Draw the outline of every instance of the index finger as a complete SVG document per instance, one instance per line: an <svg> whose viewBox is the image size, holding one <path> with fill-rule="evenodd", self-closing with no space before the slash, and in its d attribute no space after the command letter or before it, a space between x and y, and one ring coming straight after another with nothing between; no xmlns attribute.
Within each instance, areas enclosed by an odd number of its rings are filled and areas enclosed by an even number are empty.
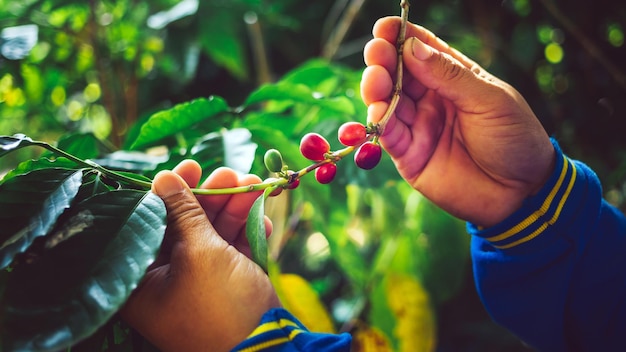
<svg viewBox="0 0 626 352"><path fill-rule="evenodd" d="M411 23L407 23L406 30L406 38L415 37L427 45L441 52L444 52L450 55L460 62L466 67L470 69L475 69L480 66L457 50L453 48L446 42L424 27ZM401 18L396 16L390 16L379 19L373 26L373 37L383 39L395 45L400 27L401 23Z"/></svg>

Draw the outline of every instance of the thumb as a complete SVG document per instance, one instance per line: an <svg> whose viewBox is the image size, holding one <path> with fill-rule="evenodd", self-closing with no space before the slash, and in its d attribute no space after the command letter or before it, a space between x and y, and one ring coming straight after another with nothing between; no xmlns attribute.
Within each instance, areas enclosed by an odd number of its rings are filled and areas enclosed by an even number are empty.
<svg viewBox="0 0 626 352"><path fill-rule="evenodd" d="M161 171L155 176L152 186L152 191L162 199L167 209L168 235L170 241L185 240L190 240L194 234L200 234L214 231L203 209L185 181L177 174L171 171Z"/></svg>
<svg viewBox="0 0 626 352"><path fill-rule="evenodd" d="M425 87L433 90L443 97L451 101L461 108L474 102L484 100L486 95L495 88L491 82L495 79L470 60L448 46L448 52L442 52L428 45L413 36L406 41L403 47L403 61L410 74Z"/></svg>

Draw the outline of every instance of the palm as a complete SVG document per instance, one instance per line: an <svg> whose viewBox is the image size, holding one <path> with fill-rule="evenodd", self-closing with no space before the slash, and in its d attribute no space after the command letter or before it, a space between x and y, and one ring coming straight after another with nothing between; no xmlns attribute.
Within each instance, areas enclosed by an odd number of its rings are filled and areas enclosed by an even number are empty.
<svg viewBox="0 0 626 352"><path fill-rule="evenodd" d="M527 141L516 141L517 130L527 129L523 122L529 119L519 112L491 110L487 107L477 107L474 112L466 112L431 90L425 90L420 96L412 97L408 94L403 95L396 117L388 125L381 141L386 150L392 157L401 175L416 189L454 215L467 220L485 222L480 217L486 213L492 213L514 197L526 197L517 186L526 181L522 178L533 164L531 158L510 158L505 156L521 154L517 149L525 146Z"/></svg>

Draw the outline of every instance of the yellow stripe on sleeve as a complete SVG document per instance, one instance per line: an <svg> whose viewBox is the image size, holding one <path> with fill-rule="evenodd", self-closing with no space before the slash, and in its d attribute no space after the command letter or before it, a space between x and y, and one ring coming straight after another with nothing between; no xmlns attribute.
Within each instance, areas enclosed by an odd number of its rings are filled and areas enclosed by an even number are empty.
<svg viewBox="0 0 626 352"><path fill-rule="evenodd" d="M261 351L268 348L282 344L283 344L289 341L289 338L285 337L284 337L266 341L264 341L253 346L247 347L243 349L238 350L238 352L254 352Z"/></svg>
<svg viewBox="0 0 626 352"><path fill-rule="evenodd" d="M296 323L290 320L286 319L281 319L278 321L274 321L265 323L257 327L248 337L249 338L274 330L278 330L288 326L291 326L297 329L299 329Z"/></svg>
<svg viewBox="0 0 626 352"><path fill-rule="evenodd" d="M563 184L567 171L569 163L567 159L563 155L564 161L563 166L557 182L548 195L542 204L541 207L531 214L526 218L516 225L508 230L498 235L487 238L485 239L491 242L495 242L504 240L522 231L535 222L547 212L556 194Z"/></svg>
<svg viewBox="0 0 626 352"><path fill-rule="evenodd" d="M263 350L271 347L281 345L293 340L298 335L304 331L294 322L288 319L281 319L278 321L274 321L265 323L257 327L247 338L248 339L253 338L266 333L278 330L282 330L285 328L293 328L289 331L288 336L279 337L260 342L254 345L238 350L240 352L254 352Z"/></svg>
<svg viewBox="0 0 626 352"><path fill-rule="evenodd" d="M496 248L505 249L513 247L520 244L531 240L537 236L546 229L548 225L554 224L557 220L563 208L564 204L568 197L574 184L576 176L576 167L572 164L573 171L571 176L566 190L564 194L559 203L554 215L546 222L541 225L538 229L534 231L530 234L518 240L508 244L499 246L495 246Z"/></svg>

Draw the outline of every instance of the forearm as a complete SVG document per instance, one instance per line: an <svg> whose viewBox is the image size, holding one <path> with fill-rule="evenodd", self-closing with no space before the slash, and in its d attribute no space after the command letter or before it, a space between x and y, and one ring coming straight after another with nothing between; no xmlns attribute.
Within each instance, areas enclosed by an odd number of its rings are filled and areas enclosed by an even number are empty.
<svg viewBox="0 0 626 352"><path fill-rule="evenodd" d="M528 343L542 350L559 351L571 346L583 346L600 341L611 346L611 330L626 319L626 315L617 318L615 310L626 295L624 284L626 280L626 237L623 215L602 201L602 192L596 175L585 165L568 159L561 154L557 147L558 160L554 173L538 194L526 201L523 207L503 222L488 229L480 230L469 223L468 228L473 237L472 250L477 287L485 306L496 321L507 327Z"/></svg>

